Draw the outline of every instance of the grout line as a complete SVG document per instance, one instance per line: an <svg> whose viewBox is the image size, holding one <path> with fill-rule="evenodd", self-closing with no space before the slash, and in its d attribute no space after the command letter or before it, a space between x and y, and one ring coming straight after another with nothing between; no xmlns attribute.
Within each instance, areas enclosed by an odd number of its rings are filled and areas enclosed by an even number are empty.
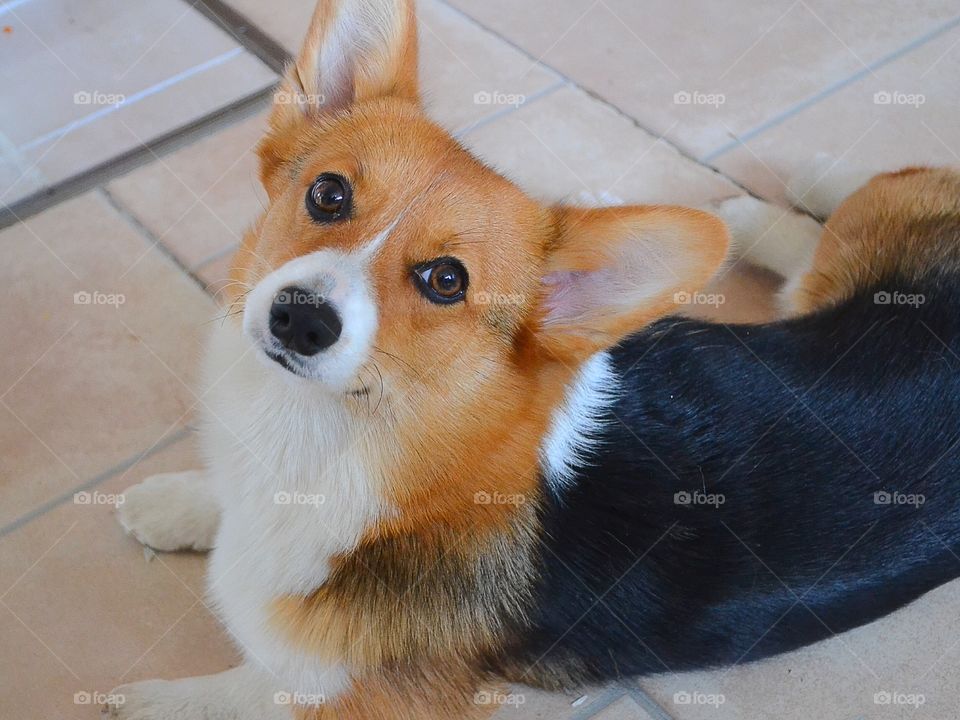
<svg viewBox="0 0 960 720"><path fill-rule="evenodd" d="M278 42L262 30L245 16L221 0L197 0L190 5L212 22L216 24L236 41L275 72L282 75L288 62L292 59L287 50Z"/></svg>
<svg viewBox="0 0 960 720"><path fill-rule="evenodd" d="M589 720L619 700L627 695L626 690L619 686L613 686L607 688L585 707L579 710L569 717L569 720Z"/></svg>
<svg viewBox="0 0 960 720"><path fill-rule="evenodd" d="M150 97L192 77L224 64L244 53L244 48L237 47L167 78L149 87L135 93L115 104L104 107L31 140L17 149L21 153L31 150L52 140L56 140L77 129L85 126L115 112L134 105L142 100Z"/></svg>
<svg viewBox="0 0 960 720"><path fill-rule="evenodd" d="M567 85L576 88L630 122L633 126L670 148L684 158L729 182L743 193L762 200L763 198L734 178L705 163L667 137L642 124L639 120L593 90L579 83L553 66L536 57L523 47L449 2L449 0L437 0L467 21L503 42L536 64L552 72L564 80Z"/></svg>
<svg viewBox="0 0 960 720"><path fill-rule="evenodd" d="M151 245L151 249L158 251L169 260L184 274L188 277L202 290L209 295L205 285L194 273L191 269L184 264L160 238L137 217L135 213L111 193L104 184L96 190L105 201L118 215Z"/></svg>
<svg viewBox="0 0 960 720"><path fill-rule="evenodd" d="M33 0L12 0L0 6L0 16L32 1Z"/></svg>
<svg viewBox="0 0 960 720"><path fill-rule="evenodd" d="M127 471L146 459L180 442L188 437L191 432L191 428L185 427L148 449L128 458L111 468L97 475L90 480L71 489L31 510L15 519L0 529L0 538L4 537L52 510L70 501L76 493L91 490L116 475Z"/></svg>
<svg viewBox="0 0 960 720"><path fill-rule="evenodd" d="M240 244L235 242L227 245L220 249L212 253L195 264L192 269L192 272L197 273L203 268L210 264L219 260L226 256L236 252L239 248Z"/></svg>
<svg viewBox="0 0 960 720"><path fill-rule="evenodd" d="M623 686L629 693L632 699L639 705L655 720L672 720L672 717L645 691L640 687L637 679L630 680Z"/></svg>
<svg viewBox="0 0 960 720"><path fill-rule="evenodd" d="M219 130L253 115L266 107L273 95L273 85L254 92L185 125L178 127L159 137L48 187L42 189L8 206L0 202L0 230L27 219L59 203L86 192L153 161Z"/></svg>
<svg viewBox="0 0 960 720"><path fill-rule="evenodd" d="M504 117L508 116L533 103L540 99L545 97L560 89L569 83L566 79L561 78L556 82L546 87L525 98L522 104L514 106L507 106L489 115L479 119L468 125L452 133L453 137L460 139L485 126Z"/></svg>
<svg viewBox="0 0 960 720"><path fill-rule="evenodd" d="M919 36L900 48L886 55L851 75L829 85L813 95L763 122L701 158L700 162L705 164L713 162L721 156L786 121L809 107L851 85L880 68L898 59L960 25L960 16L957 16L943 25Z"/></svg>

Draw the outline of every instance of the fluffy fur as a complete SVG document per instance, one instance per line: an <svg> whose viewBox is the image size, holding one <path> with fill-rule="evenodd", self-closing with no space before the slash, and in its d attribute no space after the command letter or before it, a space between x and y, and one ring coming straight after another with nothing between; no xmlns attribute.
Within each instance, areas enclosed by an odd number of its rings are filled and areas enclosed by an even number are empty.
<svg viewBox="0 0 960 720"><path fill-rule="evenodd" d="M948 555L958 541L955 444L960 411L950 358L957 350L958 178L947 172L912 171L877 179L841 206L787 299L801 318L761 327L731 329L669 319L676 295L701 290L725 259L729 236L722 222L705 212L673 207L545 208L476 160L424 116L417 97L414 10L407 0L322 0L282 91L302 101L277 103L259 157L270 206L246 237L233 265L232 316L214 333L204 369L203 478L154 480L132 491L124 525L138 537L167 549L213 545L208 586L227 628L244 650L246 665L223 675L117 689L130 700L111 711L122 718L282 717L363 719L481 717L497 709L474 702L474 691L507 678L553 687L612 677L744 661L793 648L876 617L956 574ZM344 323L337 343L313 356L288 355L270 332L272 299L291 282L327 299ZM460 302L434 304L419 290L412 272L425 261L451 256L469 270L469 284ZM342 221L318 223L305 208L305 192L325 172L348 178L355 203ZM922 507L873 503L879 491L928 497ZM880 291L924 295L921 308L874 302ZM781 263L808 252L772 247L765 256Z"/></svg>

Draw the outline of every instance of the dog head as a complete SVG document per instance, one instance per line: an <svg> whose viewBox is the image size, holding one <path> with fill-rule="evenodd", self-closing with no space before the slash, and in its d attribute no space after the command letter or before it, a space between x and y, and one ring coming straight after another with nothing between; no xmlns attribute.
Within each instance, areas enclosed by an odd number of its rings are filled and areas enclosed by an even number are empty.
<svg viewBox="0 0 960 720"><path fill-rule="evenodd" d="M270 200L265 214L245 237L231 277L250 291L231 298L243 307L243 331L265 362L292 383L290 393L316 390L374 422L388 423L402 455L413 463L401 473L418 479L395 490L408 499L453 475L498 472L536 474L537 447L576 373L591 357L673 309L674 293L701 289L723 260L728 242L724 224L706 213L676 207L632 206L598 209L542 205L470 155L456 140L426 117L418 96L415 12L411 0L320 0L300 55L283 78L272 113L269 133L260 146L261 176Z"/></svg>

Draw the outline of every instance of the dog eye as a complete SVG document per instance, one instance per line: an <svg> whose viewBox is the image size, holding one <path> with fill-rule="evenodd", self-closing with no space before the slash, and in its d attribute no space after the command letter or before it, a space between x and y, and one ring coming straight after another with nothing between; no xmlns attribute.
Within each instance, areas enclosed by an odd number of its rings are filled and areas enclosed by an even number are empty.
<svg viewBox="0 0 960 720"><path fill-rule="evenodd" d="M308 190L306 197L306 207L311 216L315 221L323 223L332 222L340 219L349 216L351 205L351 188L347 180L341 176L330 173L324 173L315 180Z"/></svg>
<svg viewBox="0 0 960 720"><path fill-rule="evenodd" d="M468 281L468 275L465 267L457 260L453 258L440 258L414 267L414 274L419 290L426 298L435 303L446 304L457 302L465 297Z"/></svg>

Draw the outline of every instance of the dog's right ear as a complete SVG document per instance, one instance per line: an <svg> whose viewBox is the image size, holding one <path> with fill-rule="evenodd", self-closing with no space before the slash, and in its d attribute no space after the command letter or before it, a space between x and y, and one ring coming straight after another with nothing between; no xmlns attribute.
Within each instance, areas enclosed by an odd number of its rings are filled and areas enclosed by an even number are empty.
<svg viewBox="0 0 960 720"><path fill-rule="evenodd" d="M399 97L416 101L418 97L417 36L414 0L318 0L303 45L295 63L289 65L274 97L274 105L270 120L272 135L280 136L293 125L327 113L332 113L358 102L379 97ZM271 174L271 165L282 161L283 147L271 148L269 140L260 149L264 176Z"/></svg>

